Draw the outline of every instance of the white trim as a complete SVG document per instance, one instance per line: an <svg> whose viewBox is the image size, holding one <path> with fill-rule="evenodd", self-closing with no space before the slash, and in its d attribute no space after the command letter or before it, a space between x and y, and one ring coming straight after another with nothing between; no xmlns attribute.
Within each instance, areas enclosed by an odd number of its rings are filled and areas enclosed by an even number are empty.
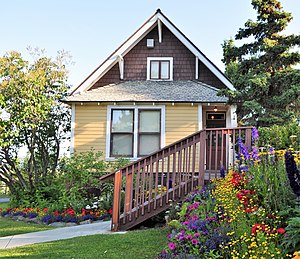
<svg viewBox="0 0 300 259"><path fill-rule="evenodd" d="M150 78L150 62L153 61L168 61L170 62L170 66L169 70L170 74L170 79L160 79L155 81L172 81L173 79L173 57L147 57L147 80L154 80Z"/></svg>
<svg viewBox="0 0 300 259"><path fill-rule="evenodd" d="M75 119L76 109L75 111L76 107L74 103L73 102L71 109L71 132L70 149L70 154L71 156L74 152L74 147L75 141L74 143L75 137Z"/></svg>
<svg viewBox="0 0 300 259"><path fill-rule="evenodd" d="M119 60L118 62L119 64L120 78L122 81L124 78L124 60L122 56L120 54L118 60Z"/></svg>
<svg viewBox="0 0 300 259"><path fill-rule="evenodd" d="M199 66L198 58L196 55L195 60L195 79L198 80Z"/></svg>
<svg viewBox="0 0 300 259"><path fill-rule="evenodd" d="M133 160L135 160L139 158L137 155L138 151L137 149L138 135L138 109L156 110L160 109L161 111L161 147L162 149L165 145L165 105L108 105L107 108L107 117L106 138L106 160L112 160L116 159L114 157L110 157L110 136L111 114L111 110L114 109L133 109L134 111L134 140L133 157L128 159Z"/></svg>
<svg viewBox="0 0 300 259"><path fill-rule="evenodd" d="M198 104L198 129L199 131L203 129L203 106L202 104Z"/></svg>
<svg viewBox="0 0 300 259"><path fill-rule="evenodd" d="M213 65L194 45L172 24L165 18L163 14L157 13L132 35L124 44L111 55L109 59L104 62L80 85L76 91L76 93L81 93L93 86L93 84L99 80L118 60L118 55L125 56L145 35L160 21L199 59L202 63L206 66L231 90L235 90L235 89L231 82L226 78L224 74Z"/></svg>
<svg viewBox="0 0 300 259"><path fill-rule="evenodd" d="M159 43L162 43L162 27L161 20L159 19L157 20L158 24L158 33Z"/></svg>

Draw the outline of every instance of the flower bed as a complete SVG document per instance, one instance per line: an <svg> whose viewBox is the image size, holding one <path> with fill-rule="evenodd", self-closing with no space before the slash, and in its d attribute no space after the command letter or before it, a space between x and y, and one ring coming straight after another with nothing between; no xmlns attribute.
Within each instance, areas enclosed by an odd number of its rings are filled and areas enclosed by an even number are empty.
<svg viewBox="0 0 300 259"><path fill-rule="evenodd" d="M80 213L76 213L71 207L61 212L57 210L50 212L48 208L40 209L42 208L13 208L1 209L0 207L0 216L3 217L10 218L16 220L22 220L22 221L38 223L43 224L50 224L55 222L72 223L80 224L81 223L87 221L91 222L101 220L109 220L112 214L112 210L94 209L87 209L83 208Z"/></svg>
<svg viewBox="0 0 300 259"><path fill-rule="evenodd" d="M296 251L300 249L300 233L298 225L300 221L300 212L296 197L300 195L300 177L295 161L300 161L287 150L285 158L286 162L272 156L278 154L283 157L283 152L269 152L265 154L249 154L244 150L241 156L239 171L230 170L224 178L212 181L210 185L197 190L188 196L183 203L177 219L169 222L172 232L167 236L169 243L165 250L161 252L157 258L232 258L290 258L297 255Z"/></svg>

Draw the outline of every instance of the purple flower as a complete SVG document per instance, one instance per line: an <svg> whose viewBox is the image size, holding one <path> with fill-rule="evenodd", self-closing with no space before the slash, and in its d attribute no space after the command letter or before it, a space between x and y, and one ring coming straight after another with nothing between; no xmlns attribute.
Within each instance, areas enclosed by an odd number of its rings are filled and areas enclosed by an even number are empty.
<svg viewBox="0 0 300 259"><path fill-rule="evenodd" d="M297 168L296 162L295 162L293 154L291 151L286 151L285 155L285 160L286 170L290 183L290 185L294 193L298 196L300 196L300 173L298 169Z"/></svg>
<svg viewBox="0 0 300 259"><path fill-rule="evenodd" d="M256 127L253 127L252 130L252 144L254 144L257 139L258 141L259 135L258 131Z"/></svg>
<svg viewBox="0 0 300 259"><path fill-rule="evenodd" d="M193 237L190 235L188 235L185 237L188 241L188 239L192 239Z"/></svg>
<svg viewBox="0 0 300 259"><path fill-rule="evenodd" d="M275 151L273 147L269 147L271 148L269 150L270 154L274 154Z"/></svg>
<svg viewBox="0 0 300 259"><path fill-rule="evenodd" d="M176 244L172 242L168 244L168 248L171 250L174 250L176 248Z"/></svg>
<svg viewBox="0 0 300 259"><path fill-rule="evenodd" d="M260 161L258 154L258 148L257 147L253 147L252 150L252 160L255 161Z"/></svg>
<svg viewBox="0 0 300 259"><path fill-rule="evenodd" d="M221 166L220 172L220 176L223 178L225 178L225 171L224 166Z"/></svg>
<svg viewBox="0 0 300 259"><path fill-rule="evenodd" d="M196 239L192 239L192 241L191 241L193 245L197 245L198 244L198 240Z"/></svg>
<svg viewBox="0 0 300 259"><path fill-rule="evenodd" d="M238 144L240 151L240 153L244 156L244 160L249 160L250 158L250 156L247 148L244 144L242 140L243 139L239 137L238 140L237 144Z"/></svg>

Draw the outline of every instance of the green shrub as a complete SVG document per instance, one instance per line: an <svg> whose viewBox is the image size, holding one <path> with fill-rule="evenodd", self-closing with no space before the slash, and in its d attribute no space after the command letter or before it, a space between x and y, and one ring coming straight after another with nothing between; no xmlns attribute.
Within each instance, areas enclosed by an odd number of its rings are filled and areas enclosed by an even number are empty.
<svg viewBox="0 0 300 259"><path fill-rule="evenodd" d="M296 150L300 150L300 127L297 122L291 122L290 124L284 125L278 126L280 125L275 125L271 127L263 127L258 129L259 131L259 146L271 146L278 150L279 149L285 149L291 147L295 148ZM291 139L291 136L295 136L293 137Z"/></svg>

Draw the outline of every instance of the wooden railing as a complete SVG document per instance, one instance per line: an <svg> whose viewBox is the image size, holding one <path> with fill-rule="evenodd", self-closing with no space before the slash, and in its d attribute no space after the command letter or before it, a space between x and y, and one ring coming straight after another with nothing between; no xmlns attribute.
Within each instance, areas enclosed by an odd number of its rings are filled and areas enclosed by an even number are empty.
<svg viewBox="0 0 300 259"><path fill-rule="evenodd" d="M251 146L251 139L252 127L242 127L240 128L225 128L207 129L197 132L150 155L128 165L113 173L104 176L99 180L104 181L114 179L114 194L112 224L112 231L116 231L129 229L135 226L149 218L167 209L170 205L170 201L180 201L197 186L203 186L205 181L219 176L220 169L222 166L225 170L235 163L236 155L239 151L236 143L240 137L250 150Z"/></svg>

